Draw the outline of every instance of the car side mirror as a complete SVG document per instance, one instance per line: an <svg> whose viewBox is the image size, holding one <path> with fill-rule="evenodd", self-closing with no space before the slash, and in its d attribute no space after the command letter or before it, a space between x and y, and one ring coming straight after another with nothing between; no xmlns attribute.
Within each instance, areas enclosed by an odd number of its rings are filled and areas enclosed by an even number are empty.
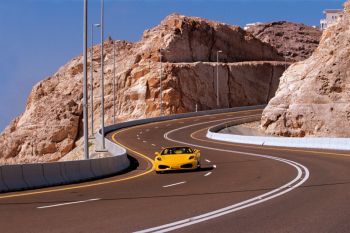
<svg viewBox="0 0 350 233"><path fill-rule="evenodd" d="M159 152L155 152L155 156L160 156L160 153Z"/></svg>

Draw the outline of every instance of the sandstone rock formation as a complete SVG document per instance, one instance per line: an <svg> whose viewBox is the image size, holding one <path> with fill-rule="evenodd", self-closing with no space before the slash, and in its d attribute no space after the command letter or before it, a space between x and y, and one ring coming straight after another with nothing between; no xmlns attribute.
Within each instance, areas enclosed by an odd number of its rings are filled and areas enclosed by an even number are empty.
<svg viewBox="0 0 350 233"><path fill-rule="evenodd" d="M218 66L220 78L220 107L228 107L266 103L274 94L285 66L283 59L273 47L255 38L241 28L198 18L173 14L169 16L158 26L145 32L141 41L135 43L109 40L104 44L105 58L105 103L106 125L113 123L113 49L116 48L117 121L122 121L159 115L160 81L160 53L164 62L162 66L163 72L162 84L165 115L193 111L197 103L199 110L216 109L215 82L216 69ZM53 75L35 86L28 99L25 112L11 123L0 136L0 162L7 163L53 161L58 159L74 148L76 142L82 135L82 57L78 56L62 67ZM100 54L101 46L97 45L94 48L93 64L94 78L94 113L89 112L89 117L94 114L95 130L100 127ZM222 50L219 63L215 63L217 50Z"/></svg>
<svg viewBox="0 0 350 233"><path fill-rule="evenodd" d="M271 134L296 137L309 136L342 137L350 137L350 50L350 1L345 2L345 11L344 15L337 24L329 28L324 32L319 46L311 57L305 61L293 64L284 74L281 79L279 87L275 97L270 101L263 113L261 124L266 133Z"/></svg>
<svg viewBox="0 0 350 233"><path fill-rule="evenodd" d="M248 27L247 31L253 34L257 38L271 45L277 49L279 53L285 57L290 61L300 61L310 57L313 52L317 47L319 43L322 33L320 29L312 27L302 24L298 23L294 23L283 21L278 21L280 22L264 23Z"/></svg>

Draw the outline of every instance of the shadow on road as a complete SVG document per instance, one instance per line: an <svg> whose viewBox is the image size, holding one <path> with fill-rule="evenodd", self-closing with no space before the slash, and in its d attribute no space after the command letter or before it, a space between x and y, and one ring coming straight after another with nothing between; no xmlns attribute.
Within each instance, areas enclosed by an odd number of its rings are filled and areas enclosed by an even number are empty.
<svg viewBox="0 0 350 233"><path fill-rule="evenodd" d="M163 175L166 174L183 173L192 173L197 172L210 171L214 169L214 167L212 166L207 166L203 167L203 166L197 169L191 170L175 170L163 171L162 173L158 173Z"/></svg>

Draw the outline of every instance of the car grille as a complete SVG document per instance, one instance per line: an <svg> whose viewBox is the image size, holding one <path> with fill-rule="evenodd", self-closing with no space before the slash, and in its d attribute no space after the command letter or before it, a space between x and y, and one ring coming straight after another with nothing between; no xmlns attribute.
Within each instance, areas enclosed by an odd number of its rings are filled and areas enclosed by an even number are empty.
<svg viewBox="0 0 350 233"><path fill-rule="evenodd" d="M187 164L181 165L181 168L192 168L193 167L191 163L189 164Z"/></svg>
<svg viewBox="0 0 350 233"><path fill-rule="evenodd" d="M163 165L159 165L158 168L161 169L167 169L171 167L164 165Z"/></svg>

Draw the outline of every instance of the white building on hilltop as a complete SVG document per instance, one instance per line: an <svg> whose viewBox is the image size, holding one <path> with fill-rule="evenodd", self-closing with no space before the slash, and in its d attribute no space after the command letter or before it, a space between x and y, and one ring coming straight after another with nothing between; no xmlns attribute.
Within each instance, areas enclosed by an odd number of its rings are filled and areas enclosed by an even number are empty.
<svg viewBox="0 0 350 233"><path fill-rule="evenodd" d="M253 26L255 26L263 24L262 22L256 22L254 23L249 23L245 25L244 30L246 30Z"/></svg>
<svg viewBox="0 0 350 233"><path fill-rule="evenodd" d="M341 16L342 18L343 10L341 9L327 9L322 12L325 14L325 19L321 19L320 22L320 29L323 30L332 25L336 23Z"/></svg>

